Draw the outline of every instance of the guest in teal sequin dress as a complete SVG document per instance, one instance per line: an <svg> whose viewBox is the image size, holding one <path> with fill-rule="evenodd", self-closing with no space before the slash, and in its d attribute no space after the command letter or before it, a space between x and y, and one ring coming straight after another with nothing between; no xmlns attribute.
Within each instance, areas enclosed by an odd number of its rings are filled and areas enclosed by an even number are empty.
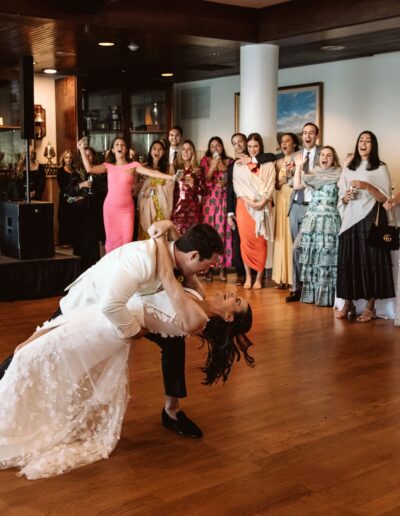
<svg viewBox="0 0 400 516"><path fill-rule="evenodd" d="M312 197L301 227L301 254L300 259L302 288L301 301L305 303L313 303L319 306L333 306L335 297L338 247L338 238L341 221L337 208L338 196L338 188L337 184L341 173L339 161L336 151L331 146L324 146L320 153L318 166L309 173L300 176L302 164L298 164L295 176L295 184L301 182L308 188L312 189Z"/></svg>

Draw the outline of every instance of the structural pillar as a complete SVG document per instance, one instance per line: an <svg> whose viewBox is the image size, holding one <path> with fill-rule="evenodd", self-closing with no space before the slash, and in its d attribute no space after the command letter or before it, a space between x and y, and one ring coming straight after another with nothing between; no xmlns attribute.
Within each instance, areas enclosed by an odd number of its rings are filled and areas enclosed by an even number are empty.
<svg viewBox="0 0 400 516"><path fill-rule="evenodd" d="M277 132L277 101L279 58L279 47L271 44L253 44L242 46L240 50L240 98L239 121L240 131L247 135L253 132L259 132L264 141L265 151L274 152L277 146L276 136Z"/></svg>

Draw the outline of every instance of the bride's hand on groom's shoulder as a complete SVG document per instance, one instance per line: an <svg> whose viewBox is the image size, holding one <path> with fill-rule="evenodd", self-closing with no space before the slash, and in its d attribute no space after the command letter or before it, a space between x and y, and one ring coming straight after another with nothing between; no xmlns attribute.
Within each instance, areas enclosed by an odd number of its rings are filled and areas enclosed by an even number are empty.
<svg viewBox="0 0 400 516"><path fill-rule="evenodd" d="M148 232L150 238L156 239L162 236L167 235L169 239L174 241L178 239L181 235L171 220L163 220L155 222L149 227Z"/></svg>
<svg viewBox="0 0 400 516"><path fill-rule="evenodd" d="M159 238L164 235L166 235L173 226L173 223L169 220L162 220L164 221L159 221L155 222L149 227L148 232L150 238L155 238L153 239Z"/></svg>

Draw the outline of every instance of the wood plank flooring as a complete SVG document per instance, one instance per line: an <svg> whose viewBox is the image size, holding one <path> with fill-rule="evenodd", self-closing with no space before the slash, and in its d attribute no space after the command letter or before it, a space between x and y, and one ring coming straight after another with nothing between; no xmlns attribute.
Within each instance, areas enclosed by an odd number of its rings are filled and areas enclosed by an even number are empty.
<svg viewBox="0 0 400 516"><path fill-rule="evenodd" d="M251 335L255 344L253 351L257 364L254 370L238 363L226 385L202 386L199 368L204 352L194 338L187 345L187 374L188 396L181 404L187 414L200 425L205 434L203 440L192 440L178 436L160 426L163 393L158 347L144 339L136 343L130 357L131 397L120 441L111 458L55 478L33 481L17 477L12 470L0 471L0 513L8 516L71 515L293 515L400 515L400 328L395 328L392 321L376 320L368 324L335 320L333 310L297 303L287 304L283 301L287 292L269 288L250 292L238 289L252 304L255 319ZM4 357L39 324L55 310L58 298L0 304L0 360ZM215 280L207 289L208 293L226 286Z"/></svg>

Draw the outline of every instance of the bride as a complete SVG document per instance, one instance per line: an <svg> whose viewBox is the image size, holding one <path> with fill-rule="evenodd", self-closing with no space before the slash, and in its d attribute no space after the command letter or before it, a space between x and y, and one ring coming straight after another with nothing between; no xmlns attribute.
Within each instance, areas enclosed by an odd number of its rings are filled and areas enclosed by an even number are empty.
<svg viewBox="0 0 400 516"><path fill-rule="evenodd" d="M17 347L14 358L0 383L0 469L16 467L29 479L49 477L108 457L118 442L128 399L128 359L130 340L120 338L95 304L48 321L28 339ZM202 370L205 374L204 383L209 385L219 380L226 381L235 360L239 360L242 354L248 366L254 366L254 359L247 353L251 342L246 335L252 324L252 310L245 300L230 293L218 293L205 301L196 291L182 288L174 277L171 258L164 238L158 238L157 242L157 272L165 290L147 296L133 296L127 305L143 329L168 335L199 335L207 345L208 353Z"/></svg>

